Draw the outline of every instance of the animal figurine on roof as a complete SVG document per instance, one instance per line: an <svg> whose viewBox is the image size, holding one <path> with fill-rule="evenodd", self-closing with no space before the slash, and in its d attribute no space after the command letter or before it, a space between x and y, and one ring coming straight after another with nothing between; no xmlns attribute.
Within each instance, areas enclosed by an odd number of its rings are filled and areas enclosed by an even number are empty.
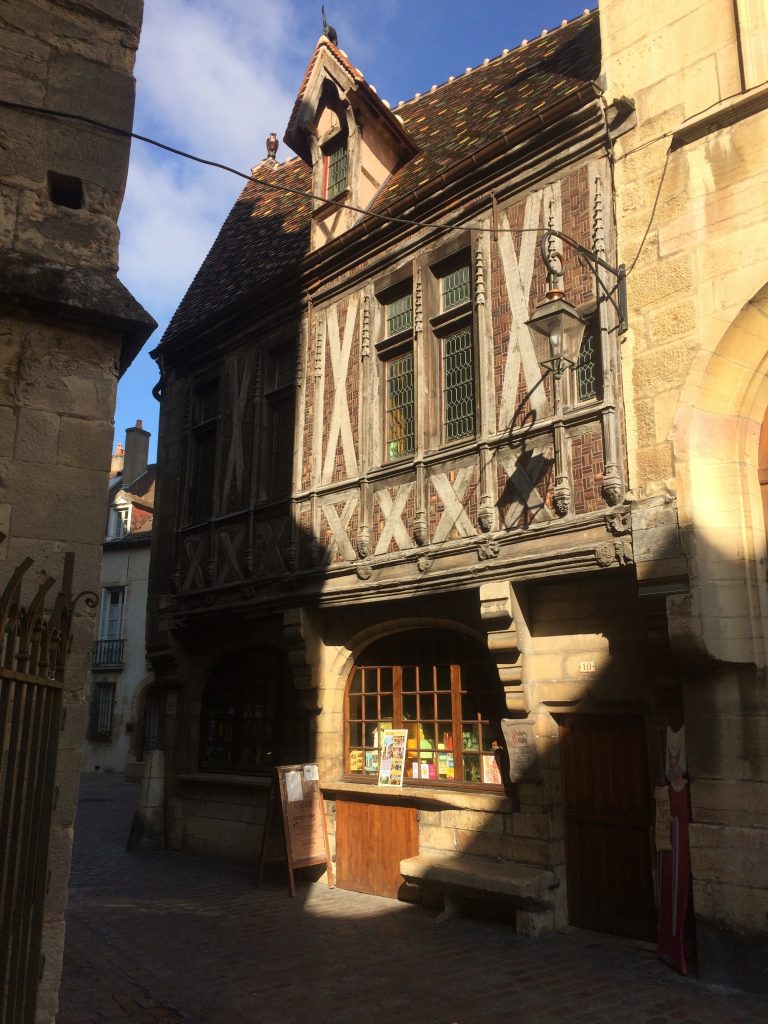
<svg viewBox="0 0 768 1024"><path fill-rule="evenodd" d="M321 8L323 23L323 33L334 46L338 45L338 37L335 28L327 23L324 5Z"/></svg>

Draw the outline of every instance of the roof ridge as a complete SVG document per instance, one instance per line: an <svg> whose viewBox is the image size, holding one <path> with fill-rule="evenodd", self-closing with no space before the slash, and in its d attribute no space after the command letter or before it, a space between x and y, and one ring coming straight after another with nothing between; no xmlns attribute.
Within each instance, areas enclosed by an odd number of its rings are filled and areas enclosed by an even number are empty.
<svg viewBox="0 0 768 1024"><path fill-rule="evenodd" d="M544 38L550 37L559 31L572 26L577 22L589 16L598 15L598 8L590 9L585 7L582 14L569 20L564 18L559 25L551 29L543 29L540 34L531 40L523 39L519 45L513 49L505 48L500 54L490 58L486 57L481 63L473 67L467 67L462 75L451 75L445 82L433 84L426 92L416 93L409 99L400 101L391 108L397 114L406 106L434 93L458 80L487 67L495 62L509 57Z"/></svg>
<svg viewBox="0 0 768 1024"><path fill-rule="evenodd" d="M262 165L267 164L270 170L284 169L289 167L293 162L298 161L305 164L301 157L294 153L291 157L283 161L275 159L270 161L268 157L263 158L260 162L251 167L250 177L245 187L256 177L256 172Z"/></svg>

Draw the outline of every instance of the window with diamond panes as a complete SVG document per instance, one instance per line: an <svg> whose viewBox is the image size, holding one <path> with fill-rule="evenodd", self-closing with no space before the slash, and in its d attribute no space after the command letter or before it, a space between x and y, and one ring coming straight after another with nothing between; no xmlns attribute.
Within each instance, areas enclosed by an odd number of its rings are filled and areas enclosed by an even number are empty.
<svg viewBox="0 0 768 1024"><path fill-rule="evenodd" d="M387 646L388 653L420 654L413 664L359 665L353 670L346 696L346 769L350 776L374 779L378 774L383 730L405 728L408 732L405 778L409 783L501 785L506 763L500 724L505 713L498 674L494 666L481 660L455 664L447 659L458 654L453 637L449 636L412 642L406 633L404 646L413 648L398 652L399 638L393 638ZM445 661L436 652L445 651Z"/></svg>
<svg viewBox="0 0 768 1024"><path fill-rule="evenodd" d="M284 346L267 351L264 367L266 402L266 427L264 450L266 460L265 473L266 493L271 497L281 496L290 491L292 480L294 441L294 406L295 354L292 346Z"/></svg>
<svg viewBox="0 0 768 1024"><path fill-rule="evenodd" d="M197 389L194 400L194 424L193 428L190 472L189 513L191 521L205 521L213 515L218 429L219 403L219 391L218 382L211 382Z"/></svg>
<svg viewBox="0 0 768 1024"><path fill-rule="evenodd" d="M444 432L446 442L473 435L475 428L473 354L472 330L467 328L446 336L442 339L443 394Z"/></svg>
<svg viewBox="0 0 768 1024"><path fill-rule="evenodd" d="M347 184L347 148L345 143L336 148L326 156L327 163L326 168L327 178L326 197L330 199L334 198L346 190Z"/></svg>
<svg viewBox="0 0 768 1024"><path fill-rule="evenodd" d="M294 407L292 395L288 394L269 401L270 435L268 490L271 496L283 495L290 491L292 479L293 457Z"/></svg>
<svg viewBox="0 0 768 1024"><path fill-rule="evenodd" d="M588 320L575 369L577 390L577 401L582 402L592 400L601 397L601 385L602 365L600 355L600 346L599 323L597 315L593 314Z"/></svg>
<svg viewBox="0 0 768 1024"><path fill-rule="evenodd" d="M468 301L470 297L470 267L466 264L441 278L442 290L442 310L449 310Z"/></svg>
<svg viewBox="0 0 768 1024"><path fill-rule="evenodd" d="M397 357L389 360L385 364L386 388L386 452L388 460L397 459L414 453L414 390L413 351L408 351Z"/></svg>
<svg viewBox="0 0 768 1024"><path fill-rule="evenodd" d="M412 327L413 321L413 295L409 292L386 304L386 336L390 337Z"/></svg>

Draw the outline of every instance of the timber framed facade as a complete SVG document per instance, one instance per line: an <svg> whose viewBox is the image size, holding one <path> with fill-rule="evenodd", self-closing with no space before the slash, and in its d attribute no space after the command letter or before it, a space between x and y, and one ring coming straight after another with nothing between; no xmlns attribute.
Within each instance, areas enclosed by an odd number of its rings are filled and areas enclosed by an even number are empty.
<svg viewBox="0 0 768 1024"><path fill-rule="evenodd" d="M622 118L601 101L598 17L594 12L390 111L336 46L320 37L285 136L299 156L280 165L268 157L253 173L278 189L247 185L157 349L162 395L148 646L158 684L166 687L166 829L171 846L247 860L257 851L272 763L318 761L340 885L387 895L449 900L471 895L506 901L519 931L532 936L570 922L646 938L655 935L651 838L653 786L664 782L665 728L679 728L683 714L665 637L638 593L633 525L650 522L673 560L679 556L675 507L659 495L640 499L628 492L621 356L622 338L609 290L567 245L561 251L563 291L587 324L575 365L559 377L549 369L550 343L526 325L548 289L538 241L548 228L561 232L614 265L618 262L610 147ZM393 795L375 786L382 731L390 726L409 730L405 785ZM328 190L323 162L343 146L346 188ZM529 739L524 757L508 748L512 735ZM621 849L622 882L609 866Z"/></svg>

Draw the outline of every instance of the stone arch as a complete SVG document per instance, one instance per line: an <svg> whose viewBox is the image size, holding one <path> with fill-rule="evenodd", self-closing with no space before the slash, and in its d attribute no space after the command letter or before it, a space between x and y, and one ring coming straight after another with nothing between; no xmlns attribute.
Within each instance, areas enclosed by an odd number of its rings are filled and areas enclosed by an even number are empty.
<svg viewBox="0 0 768 1024"><path fill-rule="evenodd" d="M691 592L687 597L670 599L670 633L688 656L695 654L720 661L766 665L767 655L768 586L765 579L766 533L758 475L760 434L768 405L768 283L743 305L711 353L702 356L681 394L673 434L681 534L688 558Z"/></svg>
<svg viewBox="0 0 768 1024"><path fill-rule="evenodd" d="M343 758L344 695L347 682L357 657L374 642L395 634L412 630L455 630L459 628L468 636L484 646L488 643L486 635L452 619L440 617L411 616L398 618L387 618L376 624L353 633L344 645L332 646L326 645L324 649L322 680L322 699L323 714L317 722L316 745L317 758L325 777L337 777Z"/></svg>

